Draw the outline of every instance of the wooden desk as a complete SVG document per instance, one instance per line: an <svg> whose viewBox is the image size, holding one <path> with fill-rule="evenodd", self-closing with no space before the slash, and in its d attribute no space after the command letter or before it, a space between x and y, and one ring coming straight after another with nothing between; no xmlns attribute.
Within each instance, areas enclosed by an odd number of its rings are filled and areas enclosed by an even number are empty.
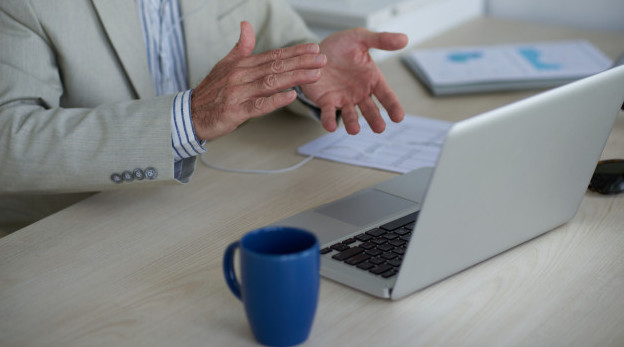
<svg viewBox="0 0 624 347"><path fill-rule="evenodd" d="M230 294L222 277L221 260L224 247L247 231L317 205L328 202L394 175L384 172L315 159L295 172L276 175L227 174L200 166L189 185L101 193L0 240L0 346L234 346L255 345L240 303ZM322 283L318 313L307 346L521 345L532 346L601 346L624 345L624 195L609 198L588 193L576 217L567 225L397 302L380 300L324 279ZM321 127L306 119L277 113L249 123L231 135L209 144L208 161L228 167L275 168L291 165L303 159L295 154L296 147L323 134ZM624 35L562 29L515 22L479 19L438 37L422 46L492 43L527 40L587 38L613 58L624 48ZM525 92L439 98L431 98L395 57L382 63L382 67L409 113L456 121L535 93ZM603 157L624 157L624 117L620 114Z"/></svg>

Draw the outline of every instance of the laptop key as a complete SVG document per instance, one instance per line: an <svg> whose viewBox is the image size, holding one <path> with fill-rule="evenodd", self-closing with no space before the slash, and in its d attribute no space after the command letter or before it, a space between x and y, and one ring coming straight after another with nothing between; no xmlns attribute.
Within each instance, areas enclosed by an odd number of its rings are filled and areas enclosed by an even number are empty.
<svg viewBox="0 0 624 347"><path fill-rule="evenodd" d="M407 227L404 227L394 230L394 233L399 234L401 236L408 234L412 232L412 229L408 229Z"/></svg>
<svg viewBox="0 0 624 347"><path fill-rule="evenodd" d="M390 265L386 264L381 264L369 270L370 272L378 275L386 272L389 270L393 269L394 268Z"/></svg>
<svg viewBox="0 0 624 347"><path fill-rule="evenodd" d="M387 260L390 260L395 258L399 256L396 253L392 252L386 252L382 254L381 257Z"/></svg>
<svg viewBox="0 0 624 347"><path fill-rule="evenodd" d="M370 249L372 249L376 247L376 245L370 242L364 242L359 245L359 247L369 250Z"/></svg>
<svg viewBox="0 0 624 347"><path fill-rule="evenodd" d="M392 250L395 253L400 255L404 255L406 250L404 247L397 247Z"/></svg>
<svg viewBox="0 0 624 347"><path fill-rule="evenodd" d="M409 223L410 223L414 222L418 214L418 210L417 212L412 213L400 218L380 226L380 230L381 229L389 231L397 229Z"/></svg>
<svg viewBox="0 0 624 347"><path fill-rule="evenodd" d="M355 239L359 241L364 242L368 241L374 237L365 233L363 233L356 236Z"/></svg>
<svg viewBox="0 0 624 347"><path fill-rule="evenodd" d="M342 252L350 248L350 247L344 244L340 243L339 243L331 246L330 248L340 252Z"/></svg>
<svg viewBox="0 0 624 347"><path fill-rule="evenodd" d="M388 243L388 244L396 247L400 247L406 244L406 241L399 239L397 240L393 240Z"/></svg>
<svg viewBox="0 0 624 347"><path fill-rule="evenodd" d="M327 248L324 248L320 250L320 254L325 254L329 253L333 251L334 250L329 247L325 247Z"/></svg>
<svg viewBox="0 0 624 347"><path fill-rule="evenodd" d="M357 268L359 268L363 270L368 270L374 267L375 265L367 261L366 261L357 265Z"/></svg>
<svg viewBox="0 0 624 347"><path fill-rule="evenodd" d="M386 233L386 231L378 228L374 229L373 229L366 232L366 234L376 237L378 237Z"/></svg>
<svg viewBox="0 0 624 347"><path fill-rule="evenodd" d="M342 243L348 245L356 242L357 240L354 238L348 238L350 239L343 240Z"/></svg>
<svg viewBox="0 0 624 347"><path fill-rule="evenodd" d="M391 269L381 274L382 277L387 278L391 277L397 274L399 272L395 269Z"/></svg>
<svg viewBox="0 0 624 347"><path fill-rule="evenodd" d="M381 251L386 252L391 250L395 248L396 247L389 244L383 244L378 246L377 245L377 249Z"/></svg>
<svg viewBox="0 0 624 347"><path fill-rule="evenodd" d="M379 265L385 263L385 259L378 257L373 258L369 259L369 262L374 263L372 264Z"/></svg>
<svg viewBox="0 0 624 347"><path fill-rule="evenodd" d="M388 240L393 240L399 237L399 235L393 232L389 232L381 236Z"/></svg>
<svg viewBox="0 0 624 347"><path fill-rule="evenodd" d="M398 258L394 258L394 259L388 261L387 264L388 264L394 267L400 267L401 263L402 263L402 259Z"/></svg>
<svg viewBox="0 0 624 347"><path fill-rule="evenodd" d="M388 241L384 238L380 237L381 238L376 238L369 241L375 244L380 245L385 243Z"/></svg>
<svg viewBox="0 0 624 347"><path fill-rule="evenodd" d="M363 248L357 247L353 247L344 251L333 256L331 257L334 259L342 261L345 260L365 251Z"/></svg>
<svg viewBox="0 0 624 347"><path fill-rule="evenodd" d="M346 263L350 265L356 265L362 262L371 258L371 256L365 253L361 253L345 260L345 264Z"/></svg>
<svg viewBox="0 0 624 347"><path fill-rule="evenodd" d="M377 256L383 253L381 252L383 251L381 251L377 249L369 249L365 252L368 254L372 256Z"/></svg>

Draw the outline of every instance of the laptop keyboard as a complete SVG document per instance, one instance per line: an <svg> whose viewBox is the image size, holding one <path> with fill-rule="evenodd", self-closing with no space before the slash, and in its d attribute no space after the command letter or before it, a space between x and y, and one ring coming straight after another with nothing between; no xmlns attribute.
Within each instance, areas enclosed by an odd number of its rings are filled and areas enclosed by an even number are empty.
<svg viewBox="0 0 624 347"><path fill-rule="evenodd" d="M356 267L360 269L385 278L390 278L397 274L403 259L407 245L411 237L415 222L418 216L418 211L387 223L378 227L367 231L322 249L320 252L323 255L329 255L333 259Z"/></svg>

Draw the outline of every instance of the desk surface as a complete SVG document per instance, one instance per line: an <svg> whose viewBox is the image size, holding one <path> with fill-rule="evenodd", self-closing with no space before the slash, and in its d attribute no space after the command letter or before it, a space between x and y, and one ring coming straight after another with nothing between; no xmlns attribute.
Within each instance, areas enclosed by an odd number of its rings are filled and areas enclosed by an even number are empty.
<svg viewBox="0 0 624 347"><path fill-rule="evenodd" d="M247 231L323 203L329 202L395 174L316 159L295 171L277 175L257 175L225 173L199 166L190 184L155 188L101 193L0 240L0 345L5 346L174 346L232 346L255 345L240 304L228 290L222 277L221 260L224 247ZM370 346L413 345L558 345L603 346L624 344L624 195L608 198L588 192L576 217L566 225L395 303L381 300L323 279L316 319L307 346L363 345ZM291 165L303 159L295 154L296 147L323 134L323 130L311 120L276 113L248 123L235 132L210 144L207 159L218 165L242 168L277 168ZM624 47L624 35L565 29L483 18L466 24L420 46L435 46L586 37L614 59ZM391 58L380 65L409 113L455 121L536 93L536 91L438 98L432 98L396 59ZM604 158L624 157L624 114L620 114L605 150Z"/></svg>

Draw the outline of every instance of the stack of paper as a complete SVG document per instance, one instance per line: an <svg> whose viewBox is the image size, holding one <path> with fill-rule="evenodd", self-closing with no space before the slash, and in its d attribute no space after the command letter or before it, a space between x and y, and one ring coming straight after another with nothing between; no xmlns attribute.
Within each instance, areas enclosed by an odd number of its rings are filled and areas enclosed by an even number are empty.
<svg viewBox="0 0 624 347"><path fill-rule="evenodd" d="M435 95L508 90L551 87L559 85L606 70L612 65L612 61L589 42L581 40L483 46L454 47L450 48L414 50L403 56L402 60Z"/></svg>

